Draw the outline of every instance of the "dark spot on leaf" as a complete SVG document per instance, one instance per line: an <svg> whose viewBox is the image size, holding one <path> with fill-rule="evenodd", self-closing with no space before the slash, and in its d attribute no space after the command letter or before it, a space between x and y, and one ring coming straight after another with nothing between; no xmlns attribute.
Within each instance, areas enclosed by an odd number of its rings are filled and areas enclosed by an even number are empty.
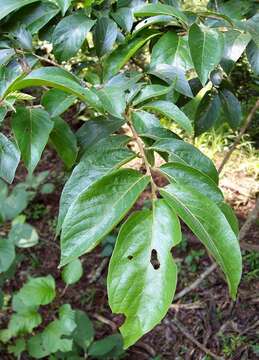
<svg viewBox="0 0 259 360"><path fill-rule="evenodd" d="M160 263L158 259L158 255L156 250L154 249L152 249L151 253L150 262L152 265L154 269L154 270L158 270L160 267Z"/></svg>
<svg viewBox="0 0 259 360"><path fill-rule="evenodd" d="M132 254L131 256L130 254L128 257L129 260L132 260L133 258Z"/></svg>

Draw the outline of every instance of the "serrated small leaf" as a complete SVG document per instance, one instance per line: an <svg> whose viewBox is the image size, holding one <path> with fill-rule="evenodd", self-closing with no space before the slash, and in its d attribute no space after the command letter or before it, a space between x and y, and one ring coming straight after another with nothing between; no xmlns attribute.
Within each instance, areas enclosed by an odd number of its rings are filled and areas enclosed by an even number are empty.
<svg viewBox="0 0 259 360"><path fill-rule="evenodd" d="M102 239L106 235L118 224L135 202L150 180L149 177L141 175L139 172L129 169L120 169L94 183L88 188L81 193L70 207L63 222L61 236L61 266L65 265L80 256L92 250Z"/></svg>

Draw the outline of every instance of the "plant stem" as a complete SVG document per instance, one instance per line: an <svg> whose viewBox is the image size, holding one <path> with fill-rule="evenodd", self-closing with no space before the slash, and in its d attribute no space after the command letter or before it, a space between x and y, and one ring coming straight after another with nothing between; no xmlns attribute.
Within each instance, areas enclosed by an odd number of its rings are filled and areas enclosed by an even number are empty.
<svg viewBox="0 0 259 360"><path fill-rule="evenodd" d="M228 161L233 152L236 148L245 132L250 124L256 112L259 108L259 101L258 99L248 115L245 121L243 126L240 131L234 142L227 153L226 154L221 164L218 169L218 173L221 173L222 170L225 165Z"/></svg>
<svg viewBox="0 0 259 360"><path fill-rule="evenodd" d="M139 151L140 155L143 160L146 169L146 173L151 179L151 188L152 198L153 200L157 199L157 194L156 196L157 188L152 176L151 167L146 156L144 147L142 141L138 135L131 121L131 117L129 111L126 115L127 123L132 133L132 136L133 138L136 142L139 149Z"/></svg>

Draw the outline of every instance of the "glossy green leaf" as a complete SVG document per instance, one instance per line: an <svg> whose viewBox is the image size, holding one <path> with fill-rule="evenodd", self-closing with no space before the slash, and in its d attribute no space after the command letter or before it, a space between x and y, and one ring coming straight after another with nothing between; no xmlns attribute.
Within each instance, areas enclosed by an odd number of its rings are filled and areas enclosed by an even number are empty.
<svg viewBox="0 0 259 360"><path fill-rule="evenodd" d="M110 86L106 86L98 91L97 94L99 98L102 103L103 108L110 114L115 117L123 119L123 115L126 107L125 95L122 90L121 88L117 87Z"/></svg>
<svg viewBox="0 0 259 360"><path fill-rule="evenodd" d="M163 115L164 116L173 121L174 121L184 129L187 133L191 134L193 131L192 125L190 121L186 115L174 104L173 103L168 101L159 100L149 103L148 103L142 106L145 109L153 111Z"/></svg>
<svg viewBox="0 0 259 360"><path fill-rule="evenodd" d="M133 14L137 17L149 16L162 15L167 15L175 17L178 20L183 24L187 24L188 20L184 13L178 10L174 7L172 6L159 3L155 4L151 4L145 5L142 7L137 8L137 10Z"/></svg>
<svg viewBox="0 0 259 360"><path fill-rule="evenodd" d="M94 108L98 110L102 109L99 99L95 93L89 89L81 85L78 79L71 73L63 69L56 67L44 67L39 69L34 70L29 74L23 78L18 80L14 83L8 88L8 93L21 89L28 87L37 86L47 86L56 88L66 92L70 94L74 95Z"/></svg>
<svg viewBox="0 0 259 360"><path fill-rule="evenodd" d="M41 157L41 155L48 141L50 133L53 127L53 123L50 118L47 112L41 109L33 109L22 107L18 107L15 114L12 119L12 129L21 152L22 158L29 172L32 173L37 165Z"/></svg>
<svg viewBox="0 0 259 360"><path fill-rule="evenodd" d="M15 175L16 170L20 160L20 152L15 144L5 136L1 133L0 134L0 177L9 183L12 183L13 180Z"/></svg>
<svg viewBox="0 0 259 360"><path fill-rule="evenodd" d="M159 191L167 202L200 240L212 255L221 268L225 275L227 280L231 297L235 299L242 272L242 259L239 244L235 234L224 215L216 204L205 196L191 187L179 184L171 184Z"/></svg>
<svg viewBox="0 0 259 360"><path fill-rule="evenodd" d="M119 119L111 116L105 117L100 116L92 120L86 121L85 124L80 127L76 134L80 147L81 153L88 149L102 139L107 138L111 134L118 130L125 123L125 119Z"/></svg>
<svg viewBox="0 0 259 360"><path fill-rule="evenodd" d="M140 91L138 95L134 100L133 102L133 106L135 106L150 99L154 98L159 97L166 94L170 91L171 88L167 86L159 85L145 85Z"/></svg>
<svg viewBox="0 0 259 360"><path fill-rule="evenodd" d="M55 57L60 61L67 61L78 52L86 38L87 33L91 30L95 22L82 13L78 12L73 14L62 19L58 24L55 29L53 33L52 39L53 43L53 49Z"/></svg>
<svg viewBox="0 0 259 360"><path fill-rule="evenodd" d="M70 106L74 104L76 97L65 92L61 90L53 88L44 93L42 97L41 102L45 109L46 110L47 110L51 117L55 117L60 115L66 111Z"/></svg>
<svg viewBox="0 0 259 360"><path fill-rule="evenodd" d="M174 18L175 17L164 15L156 15L158 16L153 16L145 19L136 24L135 29L134 27L133 34L135 35L139 32L145 28L150 26L151 25L158 24L169 23L173 25L177 25L177 23Z"/></svg>
<svg viewBox="0 0 259 360"><path fill-rule="evenodd" d="M94 328L92 323L86 313L80 310L76 310L75 315L75 321L77 326L73 333L73 338L76 344L81 347L85 352L89 346L93 341L94 337Z"/></svg>
<svg viewBox="0 0 259 360"><path fill-rule="evenodd" d="M133 24L133 16L132 9L131 9L127 7L121 7L115 12L111 13L111 15L118 25L124 30L128 32L130 32L132 28Z"/></svg>
<svg viewBox="0 0 259 360"><path fill-rule="evenodd" d="M248 60L254 73L257 75L259 74L259 48L254 41L250 41L250 42L247 47L246 52Z"/></svg>
<svg viewBox="0 0 259 360"><path fill-rule="evenodd" d="M216 30L206 27L202 25L193 24L190 28L189 33L189 44L192 60L196 71L200 80L203 85L207 82L209 74L214 68L221 60L223 52L224 44L224 39L222 34Z"/></svg>
<svg viewBox="0 0 259 360"><path fill-rule="evenodd" d="M223 108L224 112L224 115L231 128L235 129L240 126L242 119L242 112L240 103L233 93L226 89L223 89L219 94Z"/></svg>
<svg viewBox="0 0 259 360"><path fill-rule="evenodd" d="M7 271L13 262L15 258L15 250L14 245L10 239L0 239L0 273Z"/></svg>
<svg viewBox="0 0 259 360"><path fill-rule="evenodd" d="M106 235L120 222L127 212L133 205L141 193L145 188L149 181L149 177L141 175L139 172L129 169L121 169L104 177L90 186L79 195L70 207L67 213L62 226L61 241L61 266L65 265L80 256L92 250L102 239Z"/></svg>
<svg viewBox="0 0 259 360"><path fill-rule="evenodd" d="M14 311L19 312L27 311L28 309L37 307L41 305L46 305L52 302L55 296L55 282L54 278L50 275L44 277L30 278L13 298L12 301L12 306Z"/></svg>
<svg viewBox="0 0 259 360"><path fill-rule="evenodd" d="M59 232L65 217L70 207L75 201L88 187L101 178L114 170L134 158L135 154L123 146L128 142L128 138L123 136L111 136L100 141L95 145L88 149L77 166L73 170L72 174L66 183L64 187L61 195L58 222L58 232Z"/></svg>
<svg viewBox="0 0 259 360"><path fill-rule="evenodd" d="M9 1L4 0L0 0L0 9L1 7L0 20L1 20L12 12L24 6L32 3L37 1L39 0L7 0Z"/></svg>
<svg viewBox="0 0 259 360"><path fill-rule="evenodd" d="M56 117L52 120L54 121L54 126L50 134L50 139L52 144L60 157L64 162L67 168L71 168L74 164L76 160L78 152L77 141L75 134L72 131L67 123L60 117Z"/></svg>
<svg viewBox="0 0 259 360"><path fill-rule="evenodd" d="M159 39L153 47L151 55L151 62L150 66L153 68L162 64L166 64L174 66L180 68L185 71L193 67L189 49L187 37L183 36L178 36L174 31L168 31Z"/></svg>
<svg viewBox="0 0 259 360"><path fill-rule="evenodd" d="M221 62L221 65L226 72L229 73L232 69L234 65L240 57L245 50L251 38L250 34L239 32L241 31L235 30L230 30L224 33L224 38L225 42L223 54Z"/></svg>
<svg viewBox="0 0 259 360"><path fill-rule="evenodd" d="M99 57L101 57L112 49L117 37L118 29L116 24L113 20L108 17L102 17L97 20L94 30L93 35L93 38L96 52Z"/></svg>
<svg viewBox="0 0 259 360"><path fill-rule="evenodd" d="M163 127L160 123L159 119L153 114L144 111L138 110L140 111L133 112L132 115L132 119L133 125L139 136L152 139L157 140L165 138L178 138L178 136L171 131Z"/></svg>
<svg viewBox="0 0 259 360"><path fill-rule="evenodd" d="M153 203L153 211L146 210L135 213L129 218L121 228L118 236L113 254L110 262L108 276L108 293L109 303L113 312L126 315L126 319L120 330L124 339L124 347L126 348L132 345L141 337L162 320L171 305L176 287L177 275L177 269L171 254L171 248L181 241L181 230L179 221L175 214L163 200L159 200Z"/></svg>
<svg viewBox="0 0 259 360"><path fill-rule="evenodd" d="M150 74L154 75L159 78L166 82L170 85L178 92L188 97L193 97L192 91L188 81L187 81L184 70L179 67L174 66L165 64L161 64L156 66L150 70L149 71Z"/></svg>
<svg viewBox="0 0 259 360"><path fill-rule="evenodd" d="M233 231L236 235L238 238L239 230L239 223L237 218L233 210L227 203L222 202L218 204L218 205L221 211L222 211L226 218Z"/></svg>
<svg viewBox="0 0 259 360"><path fill-rule="evenodd" d="M122 44L117 48L104 60L103 65L103 72L104 80L106 81L117 73L138 50L148 41L159 34L157 31L148 30L150 31L145 31L141 32L138 36L134 37L127 42Z"/></svg>
<svg viewBox="0 0 259 360"><path fill-rule="evenodd" d="M216 122L220 114L221 106L221 104L219 96L217 95L214 96L208 93L201 99L201 101L198 106L197 110L195 114L194 126L195 130L195 136L198 136L212 128L213 126Z"/></svg>
<svg viewBox="0 0 259 360"><path fill-rule="evenodd" d="M184 141L176 139L165 139L156 142L152 147L154 149L161 152L165 152L169 154L169 161L179 162L190 166L204 173L210 177L217 185L218 181L218 174L213 162L198 149L192 145Z"/></svg>
<svg viewBox="0 0 259 360"><path fill-rule="evenodd" d="M70 6L72 1L73 0L56 0L58 4L62 11L62 12L63 17Z"/></svg>
<svg viewBox="0 0 259 360"><path fill-rule="evenodd" d="M64 282L68 285L74 284L75 283L79 281L83 274L83 268L80 260L78 259L73 260L73 261L66 265L62 271L62 278Z"/></svg>
<svg viewBox="0 0 259 360"><path fill-rule="evenodd" d="M215 202L218 203L222 202L224 199L222 192L211 178L200 171L190 166L180 163L174 162L170 162L161 166L160 169L169 179L172 182L174 182L192 187Z"/></svg>
<svg viewBox="0 0 259 360"><path fill-rule="evenodd" d="M259 47L259 16L258 11L255 15L250 18L245 22L245 26L246 30L250 33L254 42L256 43L257 47Z"/></svg>

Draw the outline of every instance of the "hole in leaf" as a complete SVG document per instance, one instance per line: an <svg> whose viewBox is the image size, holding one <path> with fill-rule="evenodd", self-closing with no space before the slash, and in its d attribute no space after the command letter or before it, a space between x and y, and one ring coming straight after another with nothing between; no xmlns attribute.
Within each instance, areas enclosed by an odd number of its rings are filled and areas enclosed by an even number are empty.
<svg viewBox="0 0 259 360"><path fill-rule="evenodd" d="M133 258L132 254L131 256L130 254L128 257L129 260L132 260Z"/></svg>
<svg viewBox="0 0 259 360"><path fill-rule="evenodd" d="M160 263L158 259L158 255L156 250L154 249L152 249L151 253L150 262L152 265L154 269L154 270L158 270L160 267Z"/></svg>

